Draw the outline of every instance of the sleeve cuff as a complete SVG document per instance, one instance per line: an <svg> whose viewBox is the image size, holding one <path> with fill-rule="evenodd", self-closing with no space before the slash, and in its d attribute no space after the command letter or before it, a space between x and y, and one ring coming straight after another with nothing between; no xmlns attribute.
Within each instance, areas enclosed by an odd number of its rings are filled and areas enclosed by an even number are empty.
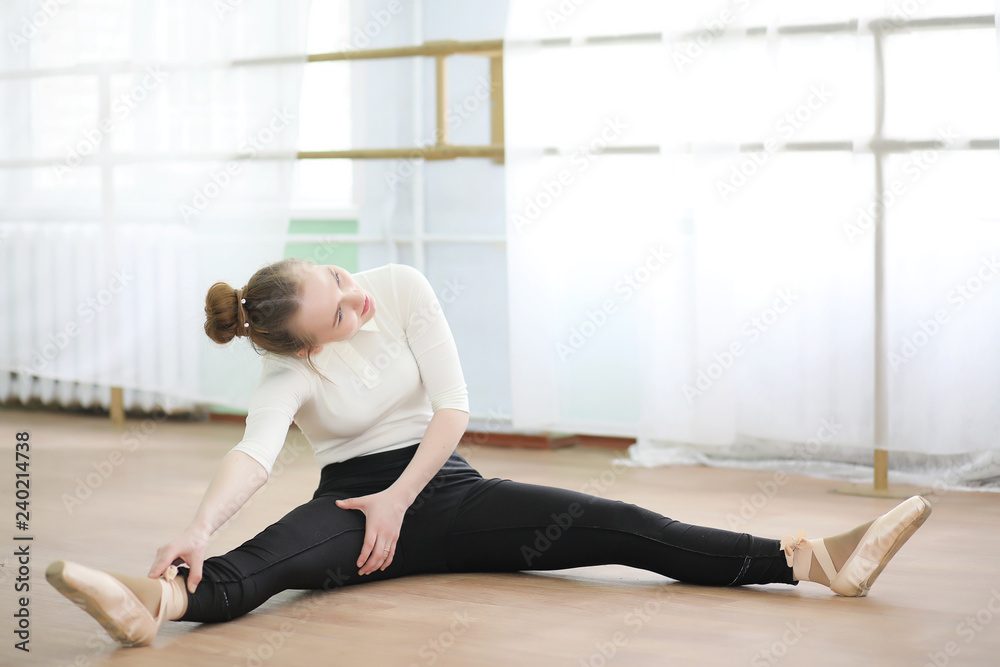
<svg viewBox="0 0 1000 667"><path fill-rule="evenodd" d="M229 451L239 451L249 456L259 463L264 468L267 475L269 477L273 468L274 460L261 450L264 449L257 443L250 441L241 441Z"/></svg>
<svg viewBox="0 0 1000 667"><path fill-rule="evenodd" d="M443 408L449 408L469 412L468 394L466 385L464 384L459 387L436 394L430 397L432 409L435 412Z"/></svg>

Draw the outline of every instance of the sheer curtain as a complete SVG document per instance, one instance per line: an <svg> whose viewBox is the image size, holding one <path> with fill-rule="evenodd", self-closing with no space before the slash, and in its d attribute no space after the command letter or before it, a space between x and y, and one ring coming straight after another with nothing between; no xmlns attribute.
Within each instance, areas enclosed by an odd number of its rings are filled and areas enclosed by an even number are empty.
<svg viewBox="0 0 1000 667"><path fill-rule="evenodd" d="M748 2L679 3L600 1L546 8L525 0L512 0L505 47L508 255L514 428L636 436L632 459L645 463L733 458L793 460L797 468L829 473L828 461L867 463L874 447L875 218L884 214L889 437L893 466L916 459L923 473L932 469L928 454L976 462L966 478L1000 475L1000 373L1000 348L994 339L1000 320L1000 205L995 184L1000 176L1000 78L994 3Z"/></svg>
<svg viewBox="0 0 1000 667"><path fill-rule="evenodd" d="M196 0L120 0L38 3L25 0L2 5L5 48L0 50L0 102L5 123L0 128L0 244L4 323L0 327L0 396L108 406L111 386L124 386L126 407L185 409L196 403L241 404L256 376L260 359L247 345L216 346L204 334L204 297L210 285L220 279L240 288L257 268L283 256L298 132L300 85L305 58L309 0L220 2Z"/></svg>

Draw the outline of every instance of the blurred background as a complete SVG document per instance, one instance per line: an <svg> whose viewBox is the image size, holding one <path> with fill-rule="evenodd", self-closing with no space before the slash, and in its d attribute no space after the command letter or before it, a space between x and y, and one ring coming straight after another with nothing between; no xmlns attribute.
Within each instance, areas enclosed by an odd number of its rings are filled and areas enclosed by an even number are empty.
<svg viewBox="0 0 1000 667"><path fill-rule="evenodd" d="M0 53L0 397L4 407L109 414L117 404L128 415L244 415L261 364L244 340L219 347L204 335L204 296L215 280L239 287L262 265L292 255L360 271L393 262L415 265L435 287L459 347L470 396L470 431L554 438L584 435L622 439L634 465L701 464L782 470L858 481L872 480L873 450L889 452L889 481L996 490L1000 473L1000 187L1000 57L995 0L645 2L489 0L220 0L216 2L132 0L15 1L0 6L4 43ZM450 56L354 58L371 50L445 41L479 45ZM389 157L316 156L359 149L399 149ZM477 157L450 157L440 146L492 146Z"/></svg>

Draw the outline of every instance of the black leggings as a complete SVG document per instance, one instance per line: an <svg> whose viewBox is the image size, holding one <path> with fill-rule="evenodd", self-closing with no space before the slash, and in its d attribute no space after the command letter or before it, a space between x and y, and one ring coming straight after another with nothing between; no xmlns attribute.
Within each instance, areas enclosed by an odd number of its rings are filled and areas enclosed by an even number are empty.
<svg viewBox="0 0 1000 667"><path fill-rule="evenodd" d="M325 589L419 573L500 572L561 569L604 564L620 564L648 570L685 582L716 586L779 583L796 585L778 540L682 523L636 505L564 489L483 477L458 454L454 452L405 513L392 564L385 570L359 576L357 563L365 533L365 516L361 511L340 509L334 500L376 493L393 484L411 459L418 444L324 466L313 498L235 549L204 561L203 576L180 621L215 622L232 620L255 609L277 593L287 589ZM187 565L180 565L179 576L187 577Z"/></svg>

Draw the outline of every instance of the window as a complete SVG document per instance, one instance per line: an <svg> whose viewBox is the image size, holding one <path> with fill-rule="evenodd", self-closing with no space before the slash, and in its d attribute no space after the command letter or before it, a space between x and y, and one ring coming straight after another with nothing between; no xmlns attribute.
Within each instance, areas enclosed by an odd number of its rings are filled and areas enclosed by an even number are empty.
<svg viewBox="0 0 1000 667"><path fill-rule="evenodd" d="M310 62L305 68L301 106L299 150L306 151L341 149L351 147L350 89L350 62ZM299 217L317 217L353 214L353 164L352 160L334 159L330 160L301 160L297 163L293 207ZM309 21L308 48L310 54L350 50L357 47L350 42L349 0L312 0Z"/></svg>

